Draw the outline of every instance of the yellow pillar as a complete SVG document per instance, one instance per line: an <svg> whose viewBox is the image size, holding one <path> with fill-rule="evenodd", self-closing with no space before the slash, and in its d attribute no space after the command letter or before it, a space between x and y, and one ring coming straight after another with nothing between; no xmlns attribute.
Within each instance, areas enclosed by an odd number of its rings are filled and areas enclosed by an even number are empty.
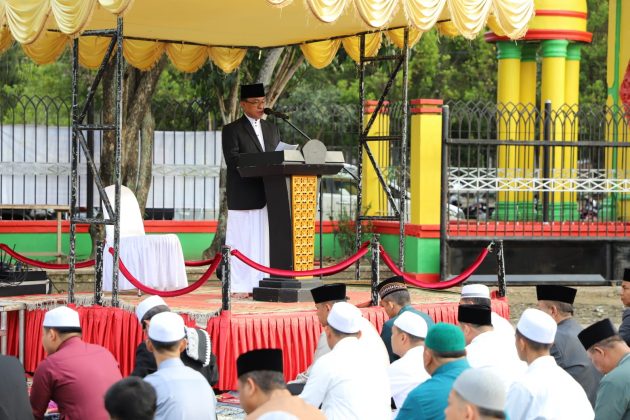
<svg viewBox="0 0 630 420"><path fill-rule="evenodd" d="M439 273L440 251L439 229L441 208L449 204L441 202L441 189L440 180L441 176L442 126L442 107L443 101L439 99L416 99L411 101L410 142L410 193L411 197L410 214L410 230L416 233L408 233L406 238L405 257L405 269L410 272L421 273Z"/></svg>
<svg viewBox="0 0 630 420"><path fill-rule="evenodd" d="M610 142L630 142L630 131L627 127L627 118L623 116L630 113L622 102L620 91L626 71L630 71L630 13L630 0L609 0L607 72L608 97L607 104L609 108L606 117L606 123L608 128L607 137ZM620 149L610 148L606 155L607 178L630 179L630 154ZM605 217L614 220L630 221L630 194L614 194L604 200L603 209L599 214Z"/></svg>
<svg viewBox="0 0 630 420"><path fill-rule="evenodd" d="M519 134L518 139L526 141L536 140L536 127L537 109L536 105L537 83L537 54L539 43L524 43L521 48L520 79L520 89L519 93L520 101L519 107L520 111L519 120ZM533 192L529 191L517 192L517 200L519 208L519 220L535 220L538 215ZM518 167L522 169L521 174L522 178L533 179L535 175L534 171L535 165L535 148L531 146L524 146L520 148Z"/></svg>
<svg viewBox="0 0 630 420"><path fill-rule="evenodd" d="M520 87L521 53L520 47L514 41L499 41L497 45L498 71L497 105L498 109L498 140L517 140L519 116L517 108L519 103ZM501 178L514 178L518 176L519 163L518 148L514 146L498 146L498 168L497 175ZM496 220L517 220L519 211L516 193L499 191L497 196L496 209Z"/></svg>
<svg viewBox="0 0 630 420"><path fill-rule="evenodd" d="M362 210L363 214L373 216L382 216L388 214L389 204L384 190L378 178L376 171L369 158L366 151L363 149L362 188ZM388 179L390 169L389 154L390 141L369 141L368 144L373 156L379 167L385 179ZM390 118L388 112L389 102L385 102L368 133L368 136L384 136L389 135L389 128ZM367 123L371 118L374 112L377 101L370 100L365 102L364 107L364 116L363 127L367 126Z"/></svg>
<svg viewBox="0 0 630 420"><path fill-rule="evenodd" d="M567 49L569 42L565 40L547 40L542 42L542 67L541 106L544 107L547 101L551 101L552 114L551 119L551 140L560 142L566 140L565 125L567 121L566 115L566 85ZM567 192L555 192L550 195L550 209L549 220L577 220L579 217L575 193ZM543 162L542 165L549 165L549 177L558 179L571 177L574 167L572 160L572 148L552 147L549 150L549 162Z"/></svg>
<svg viewBox="0 0 630 420"><path fill-rule="evenodd" d="M441 106L444 101L436 99L420 99L411 101L410 160L410 192L411 198L410 223L416 225L440 225L440 212L441 206L447 203L441 203L440 187L441 171L441 147L442 113Z"/></svg>

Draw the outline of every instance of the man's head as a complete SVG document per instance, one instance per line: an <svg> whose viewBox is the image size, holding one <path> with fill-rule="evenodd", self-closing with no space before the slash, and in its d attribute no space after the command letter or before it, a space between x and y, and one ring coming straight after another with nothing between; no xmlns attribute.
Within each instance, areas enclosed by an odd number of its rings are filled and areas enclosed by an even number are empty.
<svg viewBox="0 0 630 420"><path fill-rule="evenodd" d="M385 310L389 318L392 318L399 314L401 308L409 304L410 304L410 295L404 280L403 276L395 276L387 279L377 285L377 291L381 300L380 299L380 304Z"/></svg>
<svg viewBox="0 0 630 420"><path fill-rule="evenodd" d="M573 316L573 305L577 291L577 289L563 286L551 285L538 285L536 288L538 304L537 307L541 310L548 314L558 323L563 320Z"/></svg>
<svg viewBox="0 0 630 420"><path fill-rule="evenodd" d="M480 305L464 305L460 304L458 308L458 322L465 336L466 344L470 344L471 341L481 333L492 330L491 311L490 306Z"/></svg>
<svg viewBox="0 0 630 420"><path fill-rule="evenodd" d="M241 85L240 96L240 105L244 113L249 117L257 120L262 118L264 114L265 100L265 93L263 84L257 83L258 84Z"/></svg>
<svg viewBox="0 0 630 420"><path fill-rule="evenodd" d="M410 311L406 311L399 315L394 322L394 325L392 331L391 343L393 352L401 357L405 355L406 352L412 348L423 345L427 334L428 327L426 321L419 315Z"/></svg>
<svg viewBox="0 0 630 420"><path fill-rule="evenodd" d="M153 295L154 296L149 296L141 301L137 306L135 311L138 321L142 327L144 331L149 327L151 319L156 315L163 312L169 312L170 310L165 301L159 296Z"/></svg>
<svg viewBox="0 0 630 420"><path fill-rule="evenodd" d="M630 268L625 268L623 278L621 285L620 298L622 302L625 307L630 307Z"/></svg>
<svg viewBox="0 0 630 420"><path fill-rule="evenodd" d="M485 305L491 307L491 302L490 291L488 287L484 285L480 284L470 284L462 287L460 299L460 304L475 305Z"/></svg>
<svg viewBox="0 0 630 420"><path fill-rule="evenodd" d="M108 389L105 395L105 407L109 414L111 420L153 420L157 405L157 399L156 392L152 385L138 377L130 376L115 383Z"/></svg>
<svg viewBox="0 0 630 420"><path fill-rule="evenodd" d="M327 326L327 318L332 307L336 303L346 301L346 285L342 283L334 283L332 284L327 284L311 289L311 293L316 309L316 314L322 326Z"/></svg>
<svg viewBox="0 0 630 420"><path fill-rule="evenodd" d="M626 343L618 334L610 319L604 319L593 324L579 333L578 337L594 365L602 374L607 374L617 366L622 357L630 351Z"/></svg>
<svg viewBox="0 0 630 420"><path fill-rule="evenodd" d="M425 342L425 347L423 355L423 360L425 369L431 376L436 369L445 364L465 357L466 353L465 347L466 345L464 335L460 328L454 325L445 323L438 323L429 328Z"/></svg>
<svg viewBox="0 0 630 420"><path fill-rule="evenodd" d="M530 364L532 361L541 356L548 355L551 347L554 341L557 328L557 324L551 316L540 310L532 308L528 308L522 314L517 325L515 339L517 351L520 359Z"/></svg>
<svg viewBox="0 0 630 420"><path fill-rule="evenodd" d="M260 349L245 353L238 357L237 362L238 388L239 392L240 404L246 413L250 413L270 399L270 394L275 390L286 390L287 388L284 380L283 371L283 362L282 351L278 349Z"/></svg>
<svg viewBox="0 0 630 420"><path fill-rule="evenodd" d="M481 419L505 419L504 407L506 398L506 393L504 383L501 377L491 368L479 368L467 369L455 380L448 399L448 405L444 412L446 420Z"/></svg>
<svg viewBox="0 0 630 420"><path fill-rule="evenodd" d="M77 336L81 336L82 331L79 318L79 313L65 306L61 306L47 312L44 317L43 326L42 344L47 354L52 354L56 352L63 343L70 338Z"/></svg>
<svg viewBox="0 0 630 420"><path fill-rule="evenodd" d="M355 306L346 302L339 302L334 304L328 316L325 331L329 346L332 350L338 342L345 338L352 337L360 338L361 334L361 323L362 315L360 310Z"/></svg>
<svg viewBox="0 0 630 420"><path fill-rule="evenodd" d="M165 359L172 358L179 358L181 353L186 347L186 331L184 322L181 316L173 312L162 312L153 317L148 329L148 335L147 346L149 350L156 355L156 361L158 357Z"/></svg>

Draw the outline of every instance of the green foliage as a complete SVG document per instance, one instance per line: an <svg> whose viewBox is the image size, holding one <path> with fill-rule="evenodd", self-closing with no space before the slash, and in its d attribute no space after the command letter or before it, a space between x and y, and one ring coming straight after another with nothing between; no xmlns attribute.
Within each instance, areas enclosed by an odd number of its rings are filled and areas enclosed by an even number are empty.
<svg viewBox="0 0 630 420"><path fill-rule="evenodd" d="M606 67L607 55L608 1L594 0L588 0L588 14L587 30L593 33L593 39L591 44L583 45L581 49L580 74L580 102L591 104L605 104L607 97Z"/></svg>

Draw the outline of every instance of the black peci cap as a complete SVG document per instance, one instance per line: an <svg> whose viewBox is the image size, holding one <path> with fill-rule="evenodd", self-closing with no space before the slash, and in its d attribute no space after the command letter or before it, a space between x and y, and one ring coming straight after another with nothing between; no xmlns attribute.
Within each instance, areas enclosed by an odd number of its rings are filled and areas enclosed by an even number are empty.
<svg viewBox="0 0 630 420"><path fill-rule="evenodd" d="M334 283L332 284L327 284L311 289L311 294L315 303L321 303L331 301L341 301L346 299L346 285L342 283Z"/></svg>
<svg viewBox="0 0 630 420"><path fill-rule="evenodd" d="M552 285L537 285L536 288L537 296L537 300L542 300L562 302L570 304L573 304L574 302L577 291L577 289L569 287L564 286Z"/></svg>
<svg viewBox="0 0 630 420"><path fill-rule="evenodd" d="M282 350L278 349L261 349L257 350L253 350L240 355L237 360L237 373L238 377L253 371L270 371L283 372L283 363Z"/></svg>

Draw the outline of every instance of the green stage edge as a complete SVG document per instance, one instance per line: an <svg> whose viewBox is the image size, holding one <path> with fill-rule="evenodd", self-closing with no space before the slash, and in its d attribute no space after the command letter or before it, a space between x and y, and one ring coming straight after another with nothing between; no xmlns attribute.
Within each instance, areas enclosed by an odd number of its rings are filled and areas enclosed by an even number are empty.
<svg viewBox="0 0 630 420"><path fill-rule="evenodd" d="M405 263L405 271L413 273L431 274L439 273L439 239L430 239L411 237L407 236L406 240ZM18 252L24 254L35 252L56 252L56 233L13 233L11 234L0 234L0 243L4 243L13 248ZM202 253L211 244L214 233L176 233L182 246L185 260L198 260L202 258ZM324 233L323 238L323 250L324 258L332 258L338 261L349 257L355 251L345 251L339 233ZM77 260L84 260L89 258L91 251L91 241L88 233L78 233L77 238ZM383 246L394 260L398 260L398 236L394 235L381 234L380 239ZM69 234L62 234L62 251L66 256L69 252ZM315 236L315 260L319 259L319 235ZM54 261L54 257L50 256L43 257L33 256L32 258L50 262ZM323 265L331 265L326 260ZM367 234L365 240L370 239Z"/></svg>

